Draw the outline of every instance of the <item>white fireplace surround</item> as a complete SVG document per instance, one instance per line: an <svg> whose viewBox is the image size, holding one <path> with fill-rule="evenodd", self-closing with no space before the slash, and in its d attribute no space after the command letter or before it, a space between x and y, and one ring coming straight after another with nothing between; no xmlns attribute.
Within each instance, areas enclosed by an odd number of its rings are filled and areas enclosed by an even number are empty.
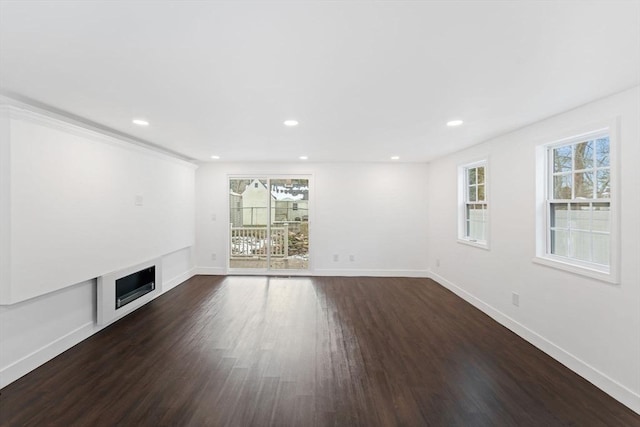
<svg viewBox="0 0 640 427"><path fill-rule="evenodd" d="M97 321L98 325L107 325L119 319L128 314L157 297L162 293L162 261L160 257L134 266L98 277L97 284ZM155 265L155 289L148 293L118 309L115 308L116 288L115 284L116 280L141 270L148 268Z"/></svg>

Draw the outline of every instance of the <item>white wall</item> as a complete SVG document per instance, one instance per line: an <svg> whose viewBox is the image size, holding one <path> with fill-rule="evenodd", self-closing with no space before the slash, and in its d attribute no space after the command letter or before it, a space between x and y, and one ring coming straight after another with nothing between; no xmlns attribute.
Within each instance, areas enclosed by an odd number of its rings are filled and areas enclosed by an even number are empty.
<svg viewBox="0 0 640 427"><path fill-rule="evenodd" d="M640 227L640 135L639 128L640 106L640 87L600 100L438 160L429 164L429 225L428 229L430 260L433 277L635 410L640 413ZM535 182L535 149L538 145L555 141L577 129L617 117L620 119L620 155L621 283L614 285L534 263L536 213ZM457 169L459 165L480 159L489 156L490 251L457 243ZM512 291L520 294L520 307L511 304Z"/></svg>
<svg viewBox="0 0 640 427"><path fill-rule="evenodd" d="M1 144L9 144L10 158L9 183L10 205L10 270L8 280L0 284L3 290L1 303L8 304L22 301L184 248L192 246L194 238L194 165L190 163L118 140L47 116L14 108L7 110L10 139ZM136 204L136 197L142 197L142 205Z"/></svg>
<svg viewBox="0 0 640 427"><path fill-rule="evenodd" d="M9 286L2 285L10 282L11 252L11 225L10 220L11 216L10 199L10 131L9 118L8 114L0 114L0 301L5 300L9 298Z"/></svg>
<svg viewBox="0 0 640 427"><path fill-rule="evenodd" d="M232 163L210 163L200 166L196 173L196 264L200 273L222 274L226 272L229 218L228 207L228 175L263 175L310 174L310 273L318 275L373 275L426 276L428 267L427 254L426 222L427 200L427 174L425 165L415 164L288 163L284 164ZM339 254L339 262L333 262L333 254ZM354 255L354 262L349 261L349 255ZM212 254L216 254L216 261L212 260Z"/></svg>
<svg viewBox="0 0 640 427"><path fill-rule="evenodd" d="M0 386L1 388L101 329L96 324L96 277L154 258L162 258L163 282L160 289L165 292L193 275L194 197L195 165L82 127L39 112L4 106L0 110L0 233L2 240L0 247L0 286L2 301L0 307ZM142 207L134 204L136 195L143 195Z"/></svg>

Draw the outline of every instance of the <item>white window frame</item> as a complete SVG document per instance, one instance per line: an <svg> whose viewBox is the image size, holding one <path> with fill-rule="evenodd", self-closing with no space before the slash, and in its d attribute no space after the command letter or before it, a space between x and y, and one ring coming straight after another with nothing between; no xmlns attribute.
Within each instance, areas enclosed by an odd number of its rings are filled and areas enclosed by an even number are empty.
<svg viewBox="0 0 640 427"><path fill-rule="evenodd" d="M619 119L614 119L575 131L573 135L538 145L536 149L536 256L532 259L535 263L613 284L619 283L619 240L619 175L618 150L619 128ZM605 266L573 258L555 255L551 253L551 229L550 206L553 201L551 192L553 187L553 171L551 170L552 150L560 146L570 145L596 138L606 134L609 138L610 197L608 201L610 210L609 249L609 265ZM581 199L573 199L570 203L580 203ZM584 202L592 202L592 199Z"/></svg>
<svg viewBox="0 0 640 427"><path fill-rule="evenodd" d="M489 161L487 156L483 159L461 165L458 168L458 242L464 244L484 249L489 250L490 223L489 176ZM486 217L485 228L485 240L479 240L471 238L467 234L467 226L468 222L467 213L467 204L484 204ZM484 167L484 185L485 197L483 202L470 202L468 196L468 170L476 168L481 166Z"/></svg>

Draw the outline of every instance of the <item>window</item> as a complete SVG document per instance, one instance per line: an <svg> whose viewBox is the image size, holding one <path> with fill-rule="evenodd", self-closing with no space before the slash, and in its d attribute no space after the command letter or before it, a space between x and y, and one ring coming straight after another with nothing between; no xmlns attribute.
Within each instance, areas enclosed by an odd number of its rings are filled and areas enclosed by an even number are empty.
<svg viewBox="0 0 640 427"><path fill-rule="evenodd" d="M609 135L603 134L548 148L549 166L547 208L549 220L548 239L548 254L593 264L600 269L610 266L610 218L611 214L610 197L610 144Z"/></svg>
<svg viewBox="0 0 640 427"><path fill-rule="evenodd" d="M460 167L460 173L459 171L461 209L460 213L459 238L462 243L469 243L483 247L487 247L488 237L488 214L487 191L487 161L482 161Z"/></svg>
<svg viewBox="0 0 640 427"><path fill-rule="evenodd" d="M539 218L538 225L543 227L544 236L538 235L538 262L615 283L614 269L616 257L614 242L617 228L612 201L616 188L612 167L613 137L609 128L543 146L544 166L544 197L541 203L544 210L544 218Z"/></svg>

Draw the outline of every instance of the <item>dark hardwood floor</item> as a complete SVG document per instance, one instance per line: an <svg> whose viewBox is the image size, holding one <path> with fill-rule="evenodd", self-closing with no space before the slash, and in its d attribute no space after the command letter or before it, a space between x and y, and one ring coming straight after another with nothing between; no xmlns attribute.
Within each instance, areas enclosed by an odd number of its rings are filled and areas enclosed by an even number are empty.
<svg viewBox="0 0 640 427"><path fill-rule="evenodd" d="M0 391L0 425L24 426L165 426L335 426L640 426L639 416L431 280L399 278L286 278L197 276L76 346Z"/></svg>

